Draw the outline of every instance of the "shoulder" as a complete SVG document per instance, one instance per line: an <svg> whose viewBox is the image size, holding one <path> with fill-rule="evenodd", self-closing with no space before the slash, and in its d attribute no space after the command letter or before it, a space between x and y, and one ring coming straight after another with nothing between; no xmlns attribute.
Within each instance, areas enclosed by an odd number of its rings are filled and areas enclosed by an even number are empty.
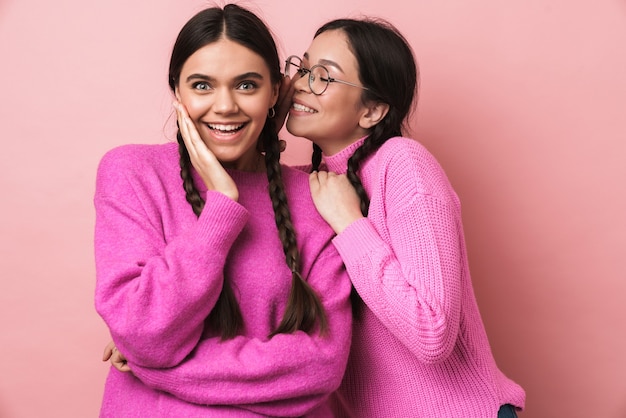
<svg viewBox="0 0 626 418"><path fill-rule="evenodd" d="M149 166L153 166L159 162L163 162L177 156L177 144L170 143L164 144L129 144L118 146L106 152L100 161L99 166L99 170L117 170L121 168L131 169Z"/></svg>
<svg viewBox="0 0 626 418"><path fill-rule="evenodd" d="M299 232L309 230L314 234L321 234L323 230L330 236L334 234L329 226L319 214L313 202L310 191L309 173L296 168L282 165L282 175L290 211L294 219L294 223Z"/></svg>
<svg viewBox="0 0 626 418"><path fill-rule="evenodd" d="M306 180L308 184L310 166L288 166L281 163L281 167L283 178L288 179L291 181L302 181Z"/></svg>
<svg viewBox="0 0 626 418"><path fill-rule="evenodd" d="M441 168L435 157L429 152L425 146L415 139L404 137L393 137L386 141L380 148L376 154L379 160L383 161L389 165L393 165L427 167L434 165L439 169Z"/></svg>
<svg viewBox="0 0 626 418"><path fill-rule="evenodd" d="M171 169L172 165L178 165L178 145L174 143L167 143L165 144L127 144L116 147L106 152L100 161L98 168L98 175L116 176L123 175L128 176L134 173L141 174L146 174L146 171L152 171L167 170Z"/></svg>
<svg viewBox="0 0 626 418"><path fill-rule="evenodd" d="M112 187L121 188L132 183L149 182L153 179L176 174L177 170L171 169L178 166L178 147L176 143L167 143L165 144L129 144L116 147L106 152L101 159L98 166L96 181L98 190L106 190Z"/></svg>
<svg viewBox="0 0 626 418"><path fill-rule="evenodd" d="M413 189L417 193L442 197L448 197L453 191L446 173L434 155L422 144L414 139L403 137L394 137L385 142L376 153L375 158L381 179L394 189L408 191Z"/></svg>
<svg viewBox="0 0 626 418"><path fill-rule="evenodd" d="M281 165L282 177L290 206L294 206L292 210L308 210L310 204L314 208L310 194L309 173L300 169L284 165Z"/></svg>

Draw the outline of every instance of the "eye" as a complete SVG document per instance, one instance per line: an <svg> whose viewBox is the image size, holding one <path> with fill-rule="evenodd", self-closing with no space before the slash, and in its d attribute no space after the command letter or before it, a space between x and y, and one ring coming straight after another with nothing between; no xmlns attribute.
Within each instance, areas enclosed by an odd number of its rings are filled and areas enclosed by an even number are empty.
<svg viewBox="0 0 626 418"><path fill-rule="evenodd" d="M192 85L192 89L197 90L203 91L207 91L211 89L210 85L207 82L201 81L197 82L194 82Z"/></svg>
<svg viewBox="0 0 626 418"><path fill-rule="evenodd" d="M255 89L256 89L257 85L255 82L249 81L244 81L238 85L238 89L247 91L251 91Z"/></svg>
<svg viewBox="0 0 626 418"><path fill-rule="evenodd" d="M309 69L307 69L303 67L299 67L297 70L297 74L301 77L303 77L308 73L310 72Z"/></svg>

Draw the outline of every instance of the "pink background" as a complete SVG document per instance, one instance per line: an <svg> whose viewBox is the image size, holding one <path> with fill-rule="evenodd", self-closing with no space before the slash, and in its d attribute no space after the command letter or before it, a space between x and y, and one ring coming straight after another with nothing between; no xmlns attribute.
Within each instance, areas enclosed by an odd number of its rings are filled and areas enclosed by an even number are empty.
<svg viewBox="0 0 626 418"><path fill-rule="evenodd" d="M626 242L626 3L622 0L476 0L402 1L325 0L309 1L248 1L242 3L260 12L278 36L282 56L304 52L315 29L327 19L368 13L388 18L404 32L414 48L423 73L419 111L413 121L413 133L439 158L462 199L474 283L495 356L502 369L527 389L527 410L522 417L626 417L626 275L624 265ZM172 139L171 99L166 84L166 68L171 45L181 25L207 2L163 0L140 1L0 0L0 119L2 123L0 249L0 417L97 417L107 366L99 358L110 337L94 310L93 197L96 165L104 152L115 145L132 142L163 142ZM284 155L288 164L307 161L308 143L293 139Z"/></svg>

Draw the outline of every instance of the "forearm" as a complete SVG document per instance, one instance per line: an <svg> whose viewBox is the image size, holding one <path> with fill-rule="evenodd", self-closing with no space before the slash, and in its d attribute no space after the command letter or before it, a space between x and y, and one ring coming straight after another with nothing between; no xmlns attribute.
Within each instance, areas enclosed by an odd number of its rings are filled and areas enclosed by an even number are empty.
<svg viewBox="0 0 626 418"><path fill-rule="evenodd" d="M454 346L459 329L461 268L458 243L446 244L443 249L440 226L431 227L428 219L421 219L420 207L406 211L412 215L388 219L390 242L385 242L367 218L356 222L335 238L334 242L342 257L354 286L364 302L383 324L421 360L426 363L437 362L447 358ZM449 225L444 227L449 234Z"/></svg>
<svg viewBox="0 0 626 418"><path fill-rule="evenodd" d="M340 259L336 256L325 264L324 288L317 287L327 316L329 329L327 334L320 335L317 329L308 334L300 330L293 334L279 334L268 340L240 336L223 342L213 338L202 340L191 355L180 365L167 369L147 368L130 364L135 375L146 384L156 389L168 392L191 403L241 405L258 413L281 416L299 416L316 407L332 392L338 388L345 370L350 345L351 329L351 311L349 303L350 284Z"/></svg>
<svg viewBox="0 0 626 418"><path fill-rule="evenodd" d="M222 272L228 249L245 223L246 213L238 208L230 207L233 216L229 218L230 222L212 220L210 209L183 233L168 241L161 232L146 225L145 221L130 209L105 199L97 202L96 249L97 282L96 291L96 308L107 324L118 347L128 358L138 364L155 367L174 366L191 352L199 340L204 328L204 321L219 295L223 281ZM226 209L215 203L213 210Z"/></svg>

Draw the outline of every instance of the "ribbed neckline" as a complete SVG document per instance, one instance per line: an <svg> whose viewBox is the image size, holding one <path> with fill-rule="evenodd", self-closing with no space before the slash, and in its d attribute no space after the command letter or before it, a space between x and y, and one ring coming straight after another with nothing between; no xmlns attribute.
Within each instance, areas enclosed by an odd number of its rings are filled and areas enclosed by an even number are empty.
<svg viewBox="0 0 626 418"><path fill-rule="evenodd" d="M345 174L347 171L347 162L357 148L361 146L364 141L366 137L363 137L348 146L336 154L330 156L323 154L323 160L328 170L334 172L341 174Z"/></svg>

